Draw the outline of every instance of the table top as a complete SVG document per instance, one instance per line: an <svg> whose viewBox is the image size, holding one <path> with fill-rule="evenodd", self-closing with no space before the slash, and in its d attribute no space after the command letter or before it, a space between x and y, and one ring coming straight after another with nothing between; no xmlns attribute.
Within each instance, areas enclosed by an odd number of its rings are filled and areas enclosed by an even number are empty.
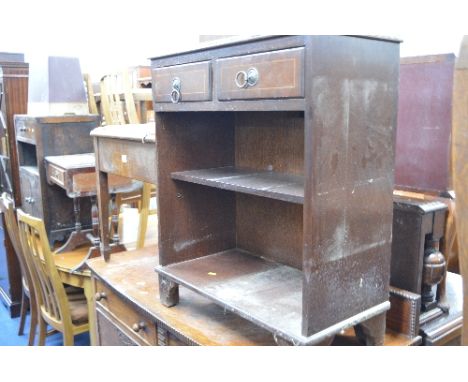
<svg viewBox="0 0 468 382"><path fill-rule="evenodd" d="M49 177L50 181L55 184L64 189L69 197L73 198L77 197L92 196L96 195L97 189L96 181L95 158L95 153L78 154L55 156L49 156L45 157L46 164L51 164L66 171L66 177L69 181L60 182L55 177ZM142 182L110 173L109 180L109 193L127 193L136 191L142 188Z"/></svg>
<svg viewBox="0 0 468 382"><path fill-rule="evenodd" d="M144 143L155 143L155 122L148 122L150 123L140 124L112 125L103 126L93 129L90 134L93 137L108 138L112 138L125 140L138 141Z"/></svg>
<svg viewBox="0 0 468 382"><path fill-rule="evenodd" d="M44 157L45 161L67 170L81 168L79 169L86 168L95 168L95 153L85 153L83 154L66 155L54 156L50 156Z"/></svg>
<svg viewBox="0 0 468 382"><path fill-rule="evenodd" d="M181 287L179 304L170 308L164 307L159 301L158 277L154 270L158 263L158 250L156 245L138 250L118 253L114 253L107 264L101 257L86 261L89 268L103 281L122 297L146 312L151 316L178 331L198 345L275 345L273 336L267 331L233 313L226 311L216 304L198 294ZM387 332L385 345L410 345L412 340L396 333ZM356 340L351 329L336 338L334 344L341 345L356 345Z"/></svg>
<svg viewBox="0 0 468 382"><path fill-rule="evenodd" d="M54 261L57 268L60 272L71 273L87 277L90 277L90 273L89 270L81 269L77 272L76 270L79 266L86 258L88 254L89 248L88 246L84 246L71 252L66 252L58 254L54 254Z"/></svg>

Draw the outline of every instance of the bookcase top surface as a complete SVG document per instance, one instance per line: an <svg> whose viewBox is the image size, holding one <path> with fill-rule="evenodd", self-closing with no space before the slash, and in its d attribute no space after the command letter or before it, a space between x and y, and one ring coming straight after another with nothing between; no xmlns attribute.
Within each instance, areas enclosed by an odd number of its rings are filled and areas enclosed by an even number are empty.
<svg viewBox="0 0 468 382"><path fill-rule="evenodd" d="M181 50L171 50L150 58L152 60L174 56L181 54L195 53L197 52L220 48L260 41L276 39L280 38L295 37L292 35L251 35L247 36L230 36L226 38L222 38L201 43L195 45ZM364 35L360 36L356 35L348 37L358 37L368 39L387 41L397 43L401 43L400 39L393 37L370 35Z"/></svg>

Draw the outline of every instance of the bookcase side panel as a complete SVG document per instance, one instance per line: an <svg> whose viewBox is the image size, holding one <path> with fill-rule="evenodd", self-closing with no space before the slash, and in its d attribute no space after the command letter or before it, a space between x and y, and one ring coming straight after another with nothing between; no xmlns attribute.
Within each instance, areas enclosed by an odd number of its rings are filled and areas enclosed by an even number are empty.
<svg viewBox="0 0 468 382"><path fill-rule="evenodd" d="M399 48L397 43L354 37L318 36L310 38L307 53L306 91L307 105L305 116L305 172L303 280L303 319L302 334L308 336L387 301L391 251L393 172L399 65Z"/></svg>

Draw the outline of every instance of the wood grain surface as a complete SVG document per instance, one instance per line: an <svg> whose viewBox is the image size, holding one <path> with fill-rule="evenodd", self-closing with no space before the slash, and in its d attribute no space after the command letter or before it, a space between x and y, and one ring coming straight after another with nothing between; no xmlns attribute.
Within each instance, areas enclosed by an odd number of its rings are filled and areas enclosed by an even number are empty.
<svg viewBox="0 0 468 382"><path fill-rule="evenodd" d="M464 301L464 314L465 320L463 324L462 345L468 345L468 322L466 319L468 316L468 303L467 299L468 293L468 36L464 36L461 46L458 60L456 64L454 82L453 107L452 121L453 129L452 149L453 161L453 181L456 194L456 223L459 248L459 254L460 270L463 277Z"/></svg>

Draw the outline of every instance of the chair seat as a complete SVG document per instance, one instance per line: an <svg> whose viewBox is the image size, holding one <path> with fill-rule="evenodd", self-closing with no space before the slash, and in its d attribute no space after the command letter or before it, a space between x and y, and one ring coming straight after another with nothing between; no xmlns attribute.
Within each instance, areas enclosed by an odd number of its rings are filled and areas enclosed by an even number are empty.
<svg viewBox="0 0 468 382"><path fill-rule="evenodd" d="M83 288L81 288L65 284L64 283L65 290L67 294L69 297L70 299L70 295L79 294L83 295L84 291Z"/></svg>
<svg viewBox="0 0 468 382"><path fill-rule="evenodd" d="M88 308L86 298L83 293L83 289L71 286L66 286L65 289L69 303L71 317L73 324L78 325L83 324L88 322Z"/></svg>
<svg viewBox="0 0 468 382"><path fill-rule="evenodd" d="M83 292L82 288L66 285L65 289L69 303L70 311L71 316L73 324L78 325L88 322L88 310L86 298Z"/></svg>
<svg viewBox="0 0 468 382"><path fill-rule="evenodd" d="M88 322L88 308L86 299L81 299L77 300L69 300L69 304L71 317L73 324L78 325L84 324Z"/></svg>

